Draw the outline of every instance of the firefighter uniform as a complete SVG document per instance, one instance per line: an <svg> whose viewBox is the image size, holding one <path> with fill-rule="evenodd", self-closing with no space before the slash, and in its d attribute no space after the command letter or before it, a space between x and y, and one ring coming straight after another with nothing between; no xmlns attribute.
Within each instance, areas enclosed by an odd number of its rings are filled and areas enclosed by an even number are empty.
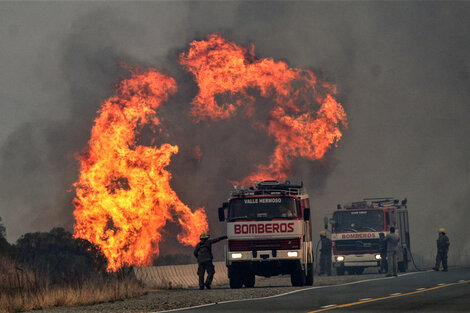
<svg viewBox="0 0 470 313"><path fill-rule="evenodd" d="M227 236L223 236L210 240L208 232L203 232L200 237L200 242L196 246L194 251L194 255L197 259L198 263L199 289L203 290L205 285L207 289L210 289L213 278L215 271L214 266L212 262L213 258L212 251L212 244L222 240L227 239ZM205 272L207 272L207 277L205 283L204 280Z"/></svg>
<svg viewBox="0 0 470 313"><path fill-rule="evenodd" d="M440 227L439 232L439 236L437 240L437 249L436 262L435 266L432 270L439 271L440 265L442 261L443 271L447 271L448 270L447 263L447 256L450 243L448 237L445 233L445 229Z"/></svg>
<svg viewBox="0 0 470 313"><path fill-rule="evenodd" d="M321 241L320 258L320 270L319 275L325 274L325 273L329 276L331 276L332 249L332 243L330 239L326 237L326 231L321 231L320 234Z"/></svg>
<svg viewBox="0 0 470 313"><path fill-rule="evenodd" d="M397 260L398 244L400 240L399 236L395 233L395 229L396 228L392 227L390 228L390 232L385 238L385 239L387 243L387 258L388 272L387 276L397 276L397 272L398 268L397 264Z"/></svg>
<svg viewBox="0 0 470 313"><path fill-rule="evenodd" d="M387 241L386 241L384 233L380 232L382 233L379 233L379 250L381 259L380 260L380 268L379 272L381 273L385 273L388 272L387 259Z"/></svg>

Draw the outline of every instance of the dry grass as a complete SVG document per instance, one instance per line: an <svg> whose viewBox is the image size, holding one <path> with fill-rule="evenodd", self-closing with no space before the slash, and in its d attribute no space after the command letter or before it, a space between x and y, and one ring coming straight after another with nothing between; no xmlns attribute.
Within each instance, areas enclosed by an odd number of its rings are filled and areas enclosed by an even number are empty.
<svg viewBox="0 0 470 313"><path fill-rule="evenodd" d="M145 293L143 286L130 276L119 273L102 277L95 277L82 283L72 282L65 282L59 285L52 285L45 279L41 279L38 274L33 271L26 271L19 268L11 261L7 259L0 259L0 312L17 312L56 307L86 305L112 301L138 296Z"/></svg>

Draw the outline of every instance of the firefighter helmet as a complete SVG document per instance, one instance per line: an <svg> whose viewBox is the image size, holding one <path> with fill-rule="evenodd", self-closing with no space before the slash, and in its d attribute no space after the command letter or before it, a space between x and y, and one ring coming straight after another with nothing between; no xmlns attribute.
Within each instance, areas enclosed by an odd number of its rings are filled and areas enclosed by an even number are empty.
<svg viewBox="0 0 470 313"><path fill-rule="evenodd" d="M326 232L327 231L323 230L322 231L321 230L319 234L321 235L319 236L326 236Z"/></svg>
<svg viewBox="0 0 470 313"><path fill-rule="evenodd" d="M200 239L207 239L209 238L209 234L208 231L203 231L200 236Z"/></svg>
<svg viewBox="0 0 470 313"><path fill-rule="evenodd" d="M439 233L445 233L445 228L441 227L440 229L439 227Z"/></svg>

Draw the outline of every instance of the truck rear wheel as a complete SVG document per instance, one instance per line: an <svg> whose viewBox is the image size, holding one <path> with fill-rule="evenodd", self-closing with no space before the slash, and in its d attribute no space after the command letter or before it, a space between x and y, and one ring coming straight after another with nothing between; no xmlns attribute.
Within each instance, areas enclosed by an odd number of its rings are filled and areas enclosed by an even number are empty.
<svg viewBox="0 0 470 313"><path fill-rule="evenodd" d="M408 267L408 263L407 260L405 260L401 262L398 262L398 270L401 272L406 272Z"/></svg>
<svg viewBox="0 0 470 313"><path fill-rule="evenodd" d="M231 266L228 270L229 278L229 282L230 288L235 289L241 288L243 284L241 273L239 270L232 267Z"/></svg>
<svg viewBox="0 0 470 313"><path fill-rule="evenodd" d="M311 286L313 285L314 277L314 270L313 263L308 263L308 268L307 275L305 281L305 285L307 286Z"/></svg>
<svg viewBox="0 0 470 313"><path fill-rule="evenodd" d="M251 273L246 273L243 277L243 283L245 287L250 288L254 287L255 283L255 274L250 272Z"/></svg>
<svg viewBox="0 0 470 313"><path fill-rule="evenodd" d="M313 284L313 263L308 263L307 266L307 276L305 276L305 286L312 286Z"/></svg>
<svg viewBox="0 0 470 313"><path fill-rule="evenodd" d="M398 270L401 272L406 272L408 268L407 251L405 250L403 254L403 261L399 262L398 263Z"/></svg>
<svg viewBox="0 0 470 313"><path fill-rule="evenodd" d="M296 268L292 271L291 276L291 282L292 286L305 286L306 276L304 272L300 266L300 268Z"/></svg>

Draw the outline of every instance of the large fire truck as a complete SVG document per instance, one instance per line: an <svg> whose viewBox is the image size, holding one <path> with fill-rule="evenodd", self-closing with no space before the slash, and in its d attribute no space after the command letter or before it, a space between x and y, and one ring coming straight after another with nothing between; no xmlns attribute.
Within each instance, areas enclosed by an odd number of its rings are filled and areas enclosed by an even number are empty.
<svg viewBox="0 0 470 313"><path fill-rule="evenodd" d="M228 244L226 248L226 263L228 270L228 276L231 288L251 287L255 286L255 275L267 277L279 275L290 274L292 286L313 285L313 270L314 258L312 245L309 198L302 185L293 185L288 181L281 183L274 181L263 181L250 188L235 189L231 194L229 201L224 203L219 212L219 221L227 221L227 228Z"/></svg>
<svg viewBox="0 0 470 313"><path fill-rule="evenodd" d="M400 202L399 200L392 198L367 198L362 201L350 203L344 206L338 205L330 221L331 226L332 254L332 263L338 275L342 275L346 272L349 274L362 274L365 268L370 267L376 267L380 266L381 259L379 250L380 246L379 239L380 233L384 233L385 237L389 233L392 226L395 227L396 231L400 238L398 257L398 270L402 272L406 272L411 255L410 252L410 241L407 204L406 198ZM326 223L324 227L329 227Z"/></svg>

